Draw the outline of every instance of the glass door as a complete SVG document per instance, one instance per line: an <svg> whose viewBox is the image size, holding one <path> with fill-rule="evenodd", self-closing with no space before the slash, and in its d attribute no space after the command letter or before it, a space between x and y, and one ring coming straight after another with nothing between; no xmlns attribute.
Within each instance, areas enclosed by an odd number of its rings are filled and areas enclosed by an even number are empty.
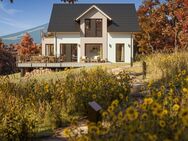
<svg viewBox="0 0 188 141"><path fill-rule="evenodd" d="M116 44L116 62L124 62L125 58L125 51L124 44Z"/></svg>

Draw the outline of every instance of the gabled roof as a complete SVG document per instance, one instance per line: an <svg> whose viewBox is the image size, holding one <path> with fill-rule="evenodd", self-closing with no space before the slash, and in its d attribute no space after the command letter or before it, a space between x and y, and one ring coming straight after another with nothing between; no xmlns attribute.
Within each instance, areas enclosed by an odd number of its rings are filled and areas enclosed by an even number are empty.
<svg viewBox="0 0 188 141"><path fill-rule="evenodd" d="M91 10L94 8L97 10L107 18L107 19L112 20L109 16L100 9L95 5L92 5L91 7L84 12L78 17L76 18L76 22L77 21Z"/></svg>
<svg viewBox="0 0 188 141"><path fill-rule="evenodd" d="M75 20L88 10L94 5L100 10L112 19L111 21L108 21L108 32L136 32L140 31L138 23L138 17L137 19L136 9L134 4L54 4L49 24L48 31L49 32L80 32L80 27L79 22Z"/></svg>

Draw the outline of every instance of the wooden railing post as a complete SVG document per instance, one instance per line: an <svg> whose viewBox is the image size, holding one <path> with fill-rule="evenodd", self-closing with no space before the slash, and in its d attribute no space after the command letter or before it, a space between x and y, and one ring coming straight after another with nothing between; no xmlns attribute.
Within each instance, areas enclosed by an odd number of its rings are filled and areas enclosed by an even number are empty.
<svg viewBox="0 0 188 141"><path fill-rule="evenodd" d="M147 65L145 61L144 60L142 65L143 69L143 79L146 79L147 69Z"/></svg>
<svg viewBox="0 0 188 141"><path fill-rule="evenodd" d="M21 68L20 72L21 70L20 75L22 77L26 76L25 75L25 69L23 68Z"/></svg>

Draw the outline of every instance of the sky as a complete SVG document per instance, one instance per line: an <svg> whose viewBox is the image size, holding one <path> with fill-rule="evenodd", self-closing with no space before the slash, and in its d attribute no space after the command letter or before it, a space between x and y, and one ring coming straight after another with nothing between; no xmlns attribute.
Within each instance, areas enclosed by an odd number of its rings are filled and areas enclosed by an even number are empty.
<svg viewBox="0 0 188 141"><path fill-rule="evenodd" d="M48 23L50 18L51 13L53 4L56 3L61 3L61 0L14 0L14 3L12 4L7 0L3 0L3 2L0 2L0 36L6 35L29 29L35 27ZM78 0L77 4L78 3L134 3L137 7L141 4L141 0Z"/></svg>

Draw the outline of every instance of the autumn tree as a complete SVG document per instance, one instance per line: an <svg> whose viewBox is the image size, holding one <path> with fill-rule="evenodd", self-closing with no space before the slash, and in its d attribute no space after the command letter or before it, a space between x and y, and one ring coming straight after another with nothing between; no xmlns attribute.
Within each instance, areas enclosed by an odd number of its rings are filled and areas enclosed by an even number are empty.
<svg viewBox="0 0 188 141"><path fill-rule="evenodd" d="M141 33L136 34L136 41L138 45L141 52L149 53L158 50L162 50L172 48L175 52L179 48L183 48L187 47L188 41L187 37L188 25L188 21L187 0L166 0L165 2L161 2L158 0L145 0L141 6L139 8L137 13L138 13L140 27L141 29Z"/></svg>
<svg viewBox="0 0 188 141"><path fill-rule="evenodd" d="M32 36L31 38L30 34L26 33L25 34L22 38L19 45L17 46L18 54L21 55L26 55L26 54L30 55L39 53L39 50L37 46L34 42Z"/></svg>

